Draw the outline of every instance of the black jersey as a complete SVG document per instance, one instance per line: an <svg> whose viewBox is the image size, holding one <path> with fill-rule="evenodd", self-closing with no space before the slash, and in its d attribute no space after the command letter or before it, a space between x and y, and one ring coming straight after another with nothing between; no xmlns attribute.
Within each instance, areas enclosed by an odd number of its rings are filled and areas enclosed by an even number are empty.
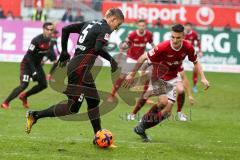
<svg viewBox="0 0 240 160"><path fill-rule="evenodd" d="M37 36L32 40L27 52L23 59L23 61L30 63L36 66L40 65L43 58L45 56L48 54L50 46L50 40L52 39L44 37L43 34L41 34Z"/></svg>
<svg viewBox="0 0 240 160"><path fill-rule="evenodd" d="M94 48L96 41L102 41L106 45L110 37L110 35L112 31L110 27L104 19L100 21L89 21L81 23L72 24L65 28L66 31L69 32L74 33L78 33L79 35L77 43L75 55L90 53L87 51L94 49Z"/></svg>

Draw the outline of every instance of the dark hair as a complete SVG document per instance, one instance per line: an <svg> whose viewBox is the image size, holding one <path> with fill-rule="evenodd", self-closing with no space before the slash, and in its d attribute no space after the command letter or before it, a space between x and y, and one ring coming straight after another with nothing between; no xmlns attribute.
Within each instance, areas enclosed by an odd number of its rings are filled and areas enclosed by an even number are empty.
<svg viewBox="0 0 240 160"><path fill-rule="evenodd" d="M54 24L50 22L46 22L43 24L43 28L47 28L49 26Z"/></svg>
<svg viewBox="0 0 240 160"><path fill-rule="evenodd" d="M172 29L172 31L180 33L180 32L184 32L184 26L180 24L177 24L173 25L171 29Z"/></svg>
<svg viewBox="0 0 240 160"><path fill-rule="evenodd" d="M141 19L137 20L137 23L142 23L140 22L146 23L146 20L144 19Z"/></svg>
<svg viewBox="0 0 240 160"><path fill-rule="evenodd" d="M193 24L189 22L187 22L186 21L185 26L193 26Z"/></svg>
<svg viewBox="0 0 240 160"><path fill-rule="evenodd" d="M123 20L124 20L124 16L122 12L119 8L112 8L108 10L106 14L107 19L108 18L112 16L115 16Z"/></svg>

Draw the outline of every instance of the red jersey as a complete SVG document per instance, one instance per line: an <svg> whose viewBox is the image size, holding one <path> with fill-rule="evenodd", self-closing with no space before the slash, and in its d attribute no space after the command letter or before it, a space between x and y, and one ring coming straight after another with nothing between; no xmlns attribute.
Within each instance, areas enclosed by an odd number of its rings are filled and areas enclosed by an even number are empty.
<svg viewBox="0 0 240 160"><path fill-rule="evenodd" d="M185 34L185 40L189 41L193 46L196 46L196 44L199 50L200 51L201 51L201 47L200 40L199 36L197 32L193 30L192 29L189 33Z"/></svg>
<svg viewBox="0 0 240 160"><path fill-rule="evenodd" d="M173 48L170 40L169 40L158 44L155 48L151 50L147 53L148 59L152 64L153 65L152 76L154 78L160 78L166 81L170 80L176 77L177 77L178 72L180 72L183 70L182 63L186 56L188 56L188 59L192 62L196 62L197 60L197 56L193 47L190 43L185 40L183 40L182 46L177 50Z"/></svg>
<svg viewBox="0 0 240 160"><path fill-rule="evenodd" d="M127 52L127 57L129 57L135 60L139 60L138 59L144 52L146 48L146 44L148 43L152 43L153 41L153 37L151 32L147 30L146 30L144 34L140 35L138 32L138 30L134 30L136 31L132 31L129 35L127 39L129 41L129 45L130 47Z"/></svg>

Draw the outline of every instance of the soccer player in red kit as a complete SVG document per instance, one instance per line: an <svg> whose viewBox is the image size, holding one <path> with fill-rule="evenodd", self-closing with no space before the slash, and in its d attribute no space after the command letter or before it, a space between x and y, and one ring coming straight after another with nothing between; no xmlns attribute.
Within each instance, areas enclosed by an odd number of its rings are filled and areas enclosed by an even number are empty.
<svg viewBox="0 0 240 160"><path fill-rule="evenodd" d="M190 42L195 49L198 54L199 57L202 57L201 47L200 40L198 33L194 30L192 24L188 22L188 23L185 24L185 35L184 39ZM183 92L178 92L177 99L177 115L179 120L182 121L186 121L187 118L185 114L181 112L184 104L185 98L185 93L184 89ZM196 93L198 92L197 85L198 78L198 74L196 70L197 69L193 69L193 77L192 75L193 81L193 92Z"/></svg>
<svg viewBox="0 0 240 160"><path fill-rule="evenodd" d="M185 24L185 37L184 39L190 42L195 48L196 52L197 52L199 57L201 58L203 54L201 50L201 47L200 38L198 34L193 28L192 24L188 22L188 23ZM196 93L198 92L197 87L198 75L196 70L193 70L193 92Z"/></svg>
<svg viewBox="0 0 240 160"><path fill-rule="evenodd" d="M153 41L153 37L151 32L146 29L146 21L143 19L141 19L137 21L137 25L138 29L131 32L121 46L123 48L128 48L127 52L126 61L122 66L121 74L120 75L116 81L113 87L111 95L108 97L108 101L111 102L112 102L114 98L116 93L120 87L126 76L133 68L138 59L145 51L147 43L149 43L154 47ZM145 85L149 84L148 83L147 81Z"/></svg>
<svg viewBox="0 0 240 160"><path fill-rule="evenodd" d="M145 130L155 126L168 117L174 103L176 99L176 86L179 80L178 73L183 70L182 63L186 56L188 57L188 60L192 62L200 75L202 84L208 89L209 83L205 77L201 67L200 63L197 58L195 50L191 44L188 41L184 40L184 28L181 24L177 24L172 27L171 36L171 40L165 41L158 44L155 48L144 54L138 59L137 63L132 71L127 75L125 82L125 87L129 87L133 83L136 73L142 65L146 60L153 65L151 83L152 90L151 95L154 96L158 96L158 103L152 106L150 110L143 116L140 123L134 128L134 132L139 135L140 135L144 142L151 141L148 137L145 132Z"/></svg>

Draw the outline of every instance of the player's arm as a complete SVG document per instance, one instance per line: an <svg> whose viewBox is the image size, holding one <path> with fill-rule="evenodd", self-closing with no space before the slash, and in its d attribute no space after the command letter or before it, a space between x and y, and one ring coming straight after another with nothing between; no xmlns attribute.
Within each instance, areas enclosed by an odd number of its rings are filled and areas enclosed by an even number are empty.
<svg viewBox="0 0 240 160"><path fill-rule="evenodd" d="M199 75L200 75L202 84L206 87L205 89L206 91L209 87L210 86L209 83L206 78L204 74L200 63L197 58L197 55L192 45L190 45L188 49L189 53L188 51L188 58L194 65L194 70L196 70Z"/></svg>
<svg viewBox="0 0 240 160"><path fill-rule="evenodd" d="M85 23L85 22L81 23L78 23L69 25L62 28L61 44L62 48L62 53L60 55L59 61L62 62L67 60L71 57L70 56L67 51L68 41L69 37L71 33L77 33L79 34L81 30Z"/></svg>
<svg viewBox="0 0 240 160"><path fill-rule="evenodd" d="M185 89L188 96L189 101L192 106L194 103L194 99L192 95L191 88L190 90L190 85L188 79L184 70L181 72L180 71L180 75L182 79L183 85Z"/></svg>
<svg viewBox="0 0 240 160"><path fill-rule="evenodd" d="M134 68L127 76L125 80L125 82L123 86L127 88L129 88L133 82L135 76L137 72L143 64L148 58L147 54L145 52L143 55L138 58L140 59L138 59L136 64Z"/></svg>
<svg viewBox="0 0 240 160"><path fill-rule="evenodd" d="M32 74L35 75L37 74L36 69L36 68L33 61L34 57L34 54L36 54L37 50L38 41L37 38L34 38L31 42L31 43L28 49L26 57L25 57L27 60Z"/></svg>
<svg viewBox="0 0 240 160"><path fill-rule="evenodd" d="M105 43L102 41L96 41L95 46L95 51L102 57L110 62L111 66L111 71L114 72L116 71L118 67L117 63L114 59L104 48Z"/></svg>
<svg viewBox="0 0 240 160"><path fill-rule="evenodd" d="M207 90L209 87L210 86L209 83L206 78L203 72L201 65L199 61L195 61L194 63L194 67L197 71L201 78L201 83L205 86L205 90Z"/></svg>
<svg viewBox="0 0 240 160"><path fill-rule="evenodd" d="M199 56L202 57L203 55L201 48L201 46L200 37L198 33L196 33L197 35L196 36L197 46L199 50Z"/></svg>

